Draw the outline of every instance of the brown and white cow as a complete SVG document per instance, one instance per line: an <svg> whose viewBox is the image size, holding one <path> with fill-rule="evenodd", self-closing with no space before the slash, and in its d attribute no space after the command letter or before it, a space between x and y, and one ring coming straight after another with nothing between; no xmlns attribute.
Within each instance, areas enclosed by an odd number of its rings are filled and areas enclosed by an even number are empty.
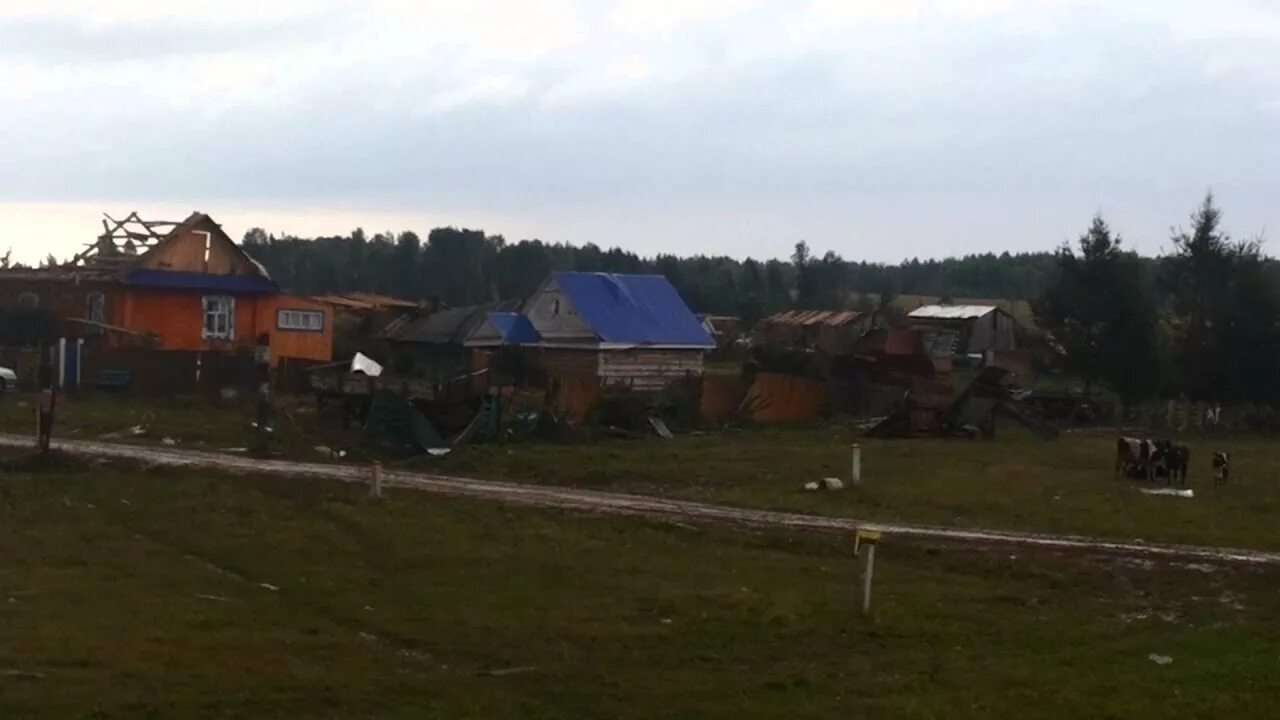
<svg viewBox="0 0 1280 720"><path fill-rule="evenodd" d="M1125 437L1119 437L1117 445L1117 452L1115 464L1115 473L1117 477L1122 476L1152 479L1154 470L1152 461L1156 451L1155 443L1145 439Z"/></svg>
<svg viewBox="0 0 1280 720"><path fill-rule="evenodd" d="M1212 465L1214 474L1215 484L1224 484L1229 480L1230 472L1230 465L1229 456L1226 451L1216 451L1212 457Z"/></svg>
<svg viewBox="0 0 1280 720"><path fill-rule="evenodd" d="M1186 485L1190 461L1190 450L1185 446L1175 444L1168 440L1154 440L1122 437L1118 439L1115 472L1117 476L1123 474L1128 477L1143 479L1151 482L1158 478L1164 478L1169 485L1175 482L1181 485Z"/></svg>

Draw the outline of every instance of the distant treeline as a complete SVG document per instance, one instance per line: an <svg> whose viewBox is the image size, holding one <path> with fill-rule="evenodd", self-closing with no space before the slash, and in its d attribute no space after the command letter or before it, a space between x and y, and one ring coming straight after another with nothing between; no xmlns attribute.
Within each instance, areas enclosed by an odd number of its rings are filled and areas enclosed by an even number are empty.
<svg viewBox="0 0 1280 720"><path fill-rule="evenodd" d="M1008 254L979 254L941 260L912 260L896 265L846 260L833 252L814 257L806 243L798 243L790 261L664 255L645 257L617 248L605 250L591 243L580 247L529 240L514 242L476 230L437 227L424 240L413 231L380 233L370 236L358 229L348 235L313 238L268 235L263 229L253 229L244 236L244 249L265 265L273 277L292 292L311 295L363 291L417 300L437 298L452 305L474 304L494 299L522 298L532 293L551 271L566 270L664 274L697 312L742 316L748 322L768 314L794 308L867 308L883 297L901 294L965 297L1028 299L1040 296L1054 270L1054 253Z"/></svg>
<svg viewBox="0 0 1280 720"><path fill-rule="evenodd" d="M805 242L798 242L789 261L665 255L647 258L616 248L605 250L592 244L579 247L528 240L513 243L478 230L437 228L424 241L414 232L345 235L312 239L273 236L258 228L246 234L244 246L285 287L296 293L318 294L366 291L417 300L439 299L454 306L529 296L553 270L664 274L697 312L736 315L748 322L787 309L872 309L898 295L1031 300L1040 327L1060 351L1063 368L1089 384L1108 385L1128 403L1156 396L1280 405L1280 264L1262 254L1261 240L1234 241L1221 230L1221 213L1210 194L1192 215L1187 230L1173 230L1170 253L1152 259L1129 252L1100 216L1096 218L1076 243L1051 252L1020 254L978 254L940 260L911 260L895 265L846 260L831 251L816 257Z"/></svg>

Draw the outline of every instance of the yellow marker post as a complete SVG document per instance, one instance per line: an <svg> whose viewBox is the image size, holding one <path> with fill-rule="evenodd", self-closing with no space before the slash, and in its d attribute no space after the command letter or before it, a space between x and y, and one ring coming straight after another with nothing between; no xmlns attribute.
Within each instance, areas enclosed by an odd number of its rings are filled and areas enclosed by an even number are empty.
<svg viewBox="0 0 1280 720"><path fill-rule="evenodd" d="M870 610L871 593L873 578L875 551L881 537L880 531L858 529L855 536L855 555L859 554L862 546L866 546L867 550L863 576L863 597L862 612L864 616L869 614Z"/></svg>

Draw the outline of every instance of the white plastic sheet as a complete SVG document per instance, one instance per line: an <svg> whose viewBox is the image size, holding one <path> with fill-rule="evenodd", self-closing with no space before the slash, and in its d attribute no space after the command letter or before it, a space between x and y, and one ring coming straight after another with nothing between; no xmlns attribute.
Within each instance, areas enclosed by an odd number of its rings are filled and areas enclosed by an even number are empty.
<svg viewBox="0 0 1280 720"><path fill-rule="evenodd" d="M379 377L383 371L383 367L375 361L362 353L357 352L351 362L351 373L362 373L369 377Z"/></svg>

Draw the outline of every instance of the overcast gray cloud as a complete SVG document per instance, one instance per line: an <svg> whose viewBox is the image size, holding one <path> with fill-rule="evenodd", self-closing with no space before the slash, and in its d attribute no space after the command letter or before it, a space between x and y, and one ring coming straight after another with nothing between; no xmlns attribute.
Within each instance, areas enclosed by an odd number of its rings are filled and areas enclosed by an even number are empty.
<svg viewBox="0 0 1280 720"><path fill-rule="evenodd" d="M589 2L393 3L158 3L124 0L117 3L54 3L35 11L0 9L0 83L6 90L0 121L0 213L32 228L31 237L57 239L40 228L60 208L198 207L278 230L345 232L353 218L378 230L406 222L479 224L508 236L624 245L634 250L783 255L797 238L853 258L887 260L988 250L1046 249L1075 234L1101 208L1134 245L1154 253L1209 186L1217 191L1237 235L1276 225L1280 190L1280 10L1262 1L1226 0L1212 6L1178 0L1114 3L1049 0L733 2L713 0Z"/></svg>

